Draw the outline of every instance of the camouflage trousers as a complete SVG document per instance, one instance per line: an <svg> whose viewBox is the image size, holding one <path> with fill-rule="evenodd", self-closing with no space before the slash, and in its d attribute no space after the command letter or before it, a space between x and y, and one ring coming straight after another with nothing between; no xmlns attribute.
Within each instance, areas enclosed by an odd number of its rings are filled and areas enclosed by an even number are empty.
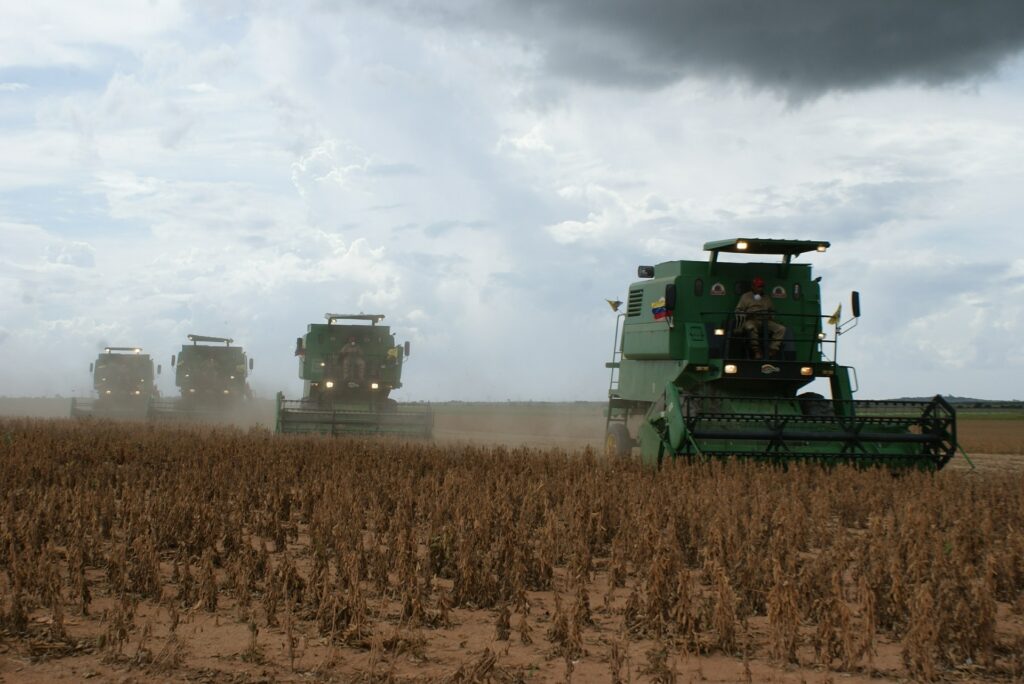
<svg viewBox="0 0 1024 684"><path fill-rule="evenodd" d="M780 351L786 328L773 320L760 320L747 318L742 325L743 332L748 336L750 351L756 355L761 353L762 325L766 328L770 337L768 352L770 356L774 356Z"/></svg>
<svg viewBox="0 0 1024 684"><path fill-rule="evenodd" d="M360 357L352 355L348 355L343 358L341 366L342 368L342 380L347 381L363 382L365 375L365 360Z"/></svg>

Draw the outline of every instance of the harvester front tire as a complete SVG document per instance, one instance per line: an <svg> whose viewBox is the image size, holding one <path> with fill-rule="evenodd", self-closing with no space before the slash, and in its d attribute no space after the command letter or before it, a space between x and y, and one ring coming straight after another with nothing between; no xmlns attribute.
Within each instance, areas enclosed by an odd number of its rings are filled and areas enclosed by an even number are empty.
<svg viewBox="0 0 1024 684"><path fill-rule="evenodd" d="M611 458L623 458L627 457L631 454L634 443L625 424L619 423L614 423L609 426L605 440L605 455Z"/></svg>
<svg viewBox="0 0 1024 684"><path fill-rule="evenodd" d="M796 396L800 402L801 410L805 416L820 417L835 416L832 403L820 394L813 392L806 392Z"/></svg>

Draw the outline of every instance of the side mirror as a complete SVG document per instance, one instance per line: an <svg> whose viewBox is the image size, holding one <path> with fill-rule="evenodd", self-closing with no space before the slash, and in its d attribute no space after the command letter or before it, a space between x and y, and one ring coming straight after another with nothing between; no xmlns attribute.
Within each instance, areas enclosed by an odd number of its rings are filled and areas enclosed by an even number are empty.
<svg viewBox="0 0 1024 684"><path fill-rule="evenodd" d="M411 349L409 340L404 343L404 354L407 358L410 354L410 349Z"/></svg>
<svg viewBox="0 0 1024 684"><path fill-rule="evenodd" d="M295 356L301 356L305 353L303 339L304 338L300 337L296 339L296 345L294 353Z"/></svg>
<svg viewBox="0 0 1024 684"><path fill-rule="evenodd" d="M859 318L861 314L859 291L853 291L851 297L852 311L854 318Z"/></svg>
<svg viewBox="0 0 1024 684"><path fill-rule="evenodd" d="M90 373L94 372L94 363L90 363L89 368Z"/></svg>
<svg viewBox="0 0 1024 684"><path fill-rule="evenodd" d="M176 360L176 356L172 354L171 359L171 366L172 368L175 367Z"/></svg>
<svg viewBox="0 0 1024 684"><path fill-rule="evenodd" d="M160 375L162 370L162 365L158 364L157 367L157 375Z"/></svg>
<svg viewBox="0 0 1024 684"><path fill-rule="evenodd" d="M642 265L638 267L637 274L639 278L654 278L654 267L647 265Z"/></svg>
<svg viewBox="0 0 1024 684"><path fill-rule="evenodd" d="M674 311L676 306L676 286L674 283L670 283L665 286L665 293L664 297L665 301L665 306L668 311Z"/></svg>
<svg viewBox="0 0 1024 684"><path fill-rule="evenodd" d="M254 364L254 360L251 358L249 358L248 363L248 367L250 371L253 370Z"/></svg>

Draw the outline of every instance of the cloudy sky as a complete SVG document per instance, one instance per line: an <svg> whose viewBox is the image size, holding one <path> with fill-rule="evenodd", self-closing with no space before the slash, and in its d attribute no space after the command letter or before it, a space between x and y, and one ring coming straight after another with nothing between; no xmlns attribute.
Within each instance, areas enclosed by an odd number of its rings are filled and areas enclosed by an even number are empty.
<svg viewBox="0 0 1024 684"><path fill-rule="evenodd" d="M1024 2L960 3L818 0L393 0L374 2L113 1L5 3L0 11L0 395L84 394L89 390L88 364L103 345L142 345L166 366L188 333L232 336L256 358L255 391L300 393L292 351L295 338L326 312L381 312L412 348L404 399L599 400L605 395L615 319L603 299L623 297L639 263L701 257L704 241L743 236L826 239L834 248L814 259L829 309L860 289L865 317L844 341L840 359L857 367L862 399L936 393L1024 400ZM174 380L165 372L161 388L172 394Z"/></svg>

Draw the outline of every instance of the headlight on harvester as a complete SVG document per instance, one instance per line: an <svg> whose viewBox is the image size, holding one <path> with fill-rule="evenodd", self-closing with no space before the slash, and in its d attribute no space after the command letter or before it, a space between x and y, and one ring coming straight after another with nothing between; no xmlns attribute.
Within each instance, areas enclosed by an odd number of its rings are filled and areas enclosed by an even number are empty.
<svg viewBox="0 0 1024 684"><path fill-rule="evenodd" d="M111 394L111 390L107 389L105 392L105 394Z"/></svg>
<svg viewBox="0 0 1024 684"><path fill-rule="evenodd" d="M320 367L325 367L325 362L320 362Z"/></svg>
<svg viewBox="0 0 1024 684"><path fill-rule="evenodd" d="M375 390L379 388L379 384L376 382L372 382L370 385L371 390Z"/></svg>
<svg viewBox="0 0 1024 684"><path fill-rule="evenodd" d="M726 364L724 367L724 374L735 374L739 371L735 364Z"/></svg>
<svg viewBox="0 0 1024 684"><path fill-rule="evenodd" d="M195 393L195 389L194 388L190 388L189 391L191 393Z"/></svg>
<svg viewBox="0 0 1024 684"><path fill-rule="evenodd" d="M748 247L748 243L745 241L741 240L736 243L736 249L739 250L746 250Z"/></svg>
<svg viewBox="0 0 1024 684"><path fill-rule="evenodd" d="M813 376L813 368L809 366L801 367L800 372L801 376Z"/></svg>
<svg viewBox="0 0 1024 684"><path fill-rule="evenodd" d="M227 395L230 394L230 390L226 389L224 389L223 392L223 394Z"/></svg>
<svg viewBox="0 0 1024 684"><path fill-rule="evenodd" d="M826 338L826 334L823 332L819 332L817 336L818 339L821 340L825 340Z"/></svg>
<svg viewBox="0 0 1024 684"><path fill-rule="evenodd" d="M136 395L140 395L141 393L141 391L139 390L135 390L134 393Z"/></svg>
<svg viewBox="0 0 1024 684"><path fill-rule="evenodd" d="M714 335L717 336L724 336L725 334L725 329L723 328L715 328L714 331Z"/></svg>
<svg viewBox="0 0 1024 684"><path fill-rule="evenodd" d="M326 388L331 389L329 388L333 388L334 384L335 383L331 380L327 380L324 384Z"/></svg>

